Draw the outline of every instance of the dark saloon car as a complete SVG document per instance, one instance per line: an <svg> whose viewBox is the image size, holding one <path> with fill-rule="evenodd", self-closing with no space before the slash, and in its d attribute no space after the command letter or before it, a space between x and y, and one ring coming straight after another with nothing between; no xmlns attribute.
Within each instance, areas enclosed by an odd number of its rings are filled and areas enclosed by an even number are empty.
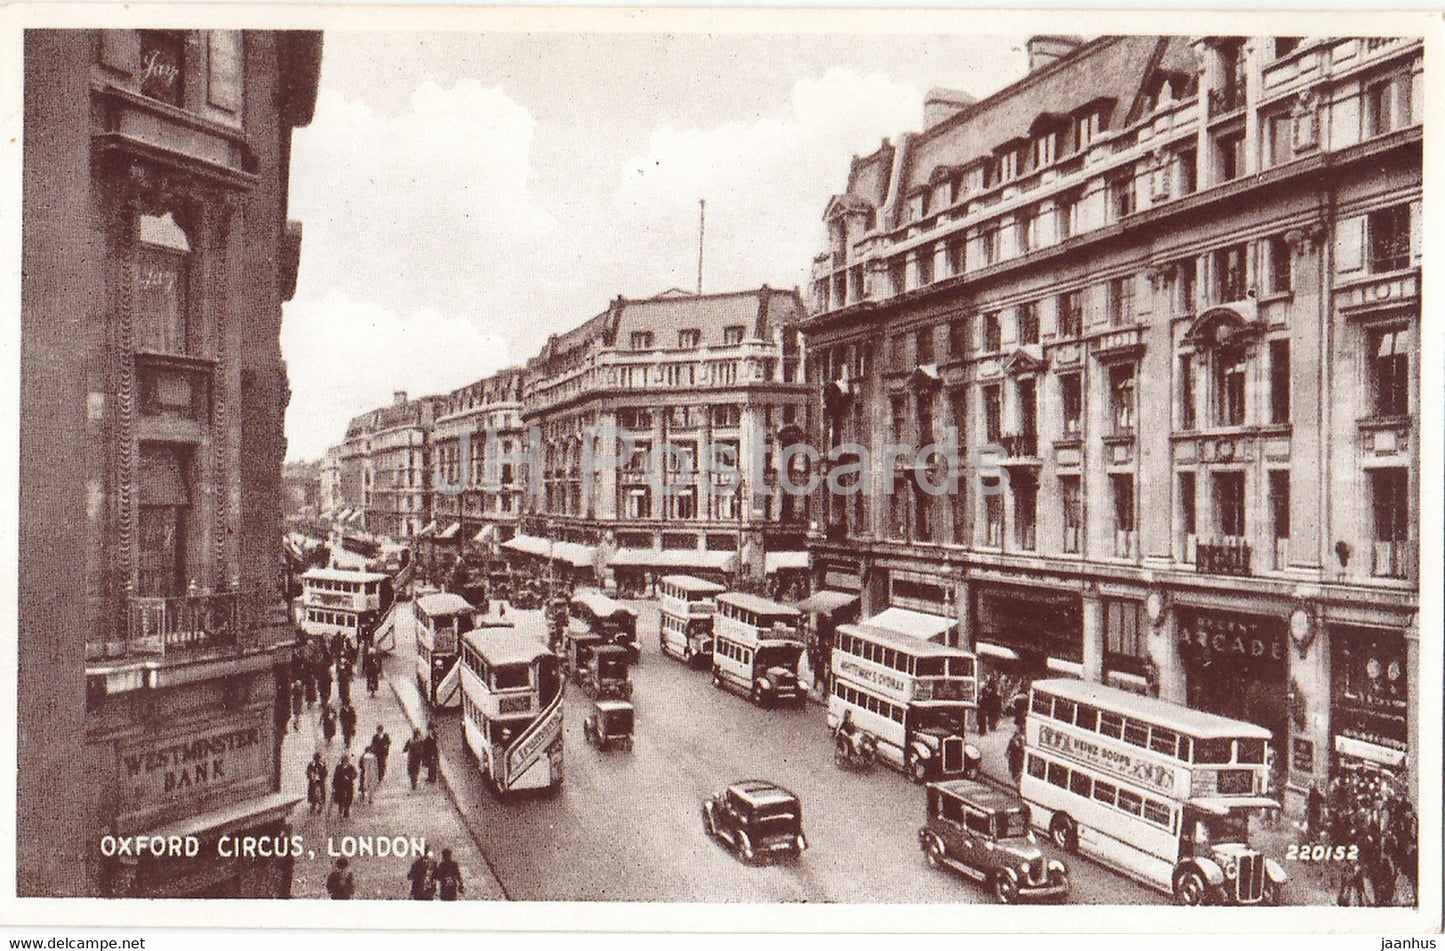
<svg viewBox="0 0 1445 951"><path fill-rule="evenodd" d="M1056 898L1061 900L1068 892L1068 870L1062 862L1045 858L1029 828L1028 807L1012 795L969 779L929 784L926 792L926 825L918 831L919 841L931 866L946 867L988 885L999 903L1009 904L1024 899Z"/></svg>
<svg viewBox="0 0 1445 951"><path fill-rule="evenodd" d="M779 854L797 858L807 846L801 823L801 806L797 797L786 789L764 780L745 780L735 783L722 792L705 800L702 809L706 833L720 839L749 865Z"/></svg>

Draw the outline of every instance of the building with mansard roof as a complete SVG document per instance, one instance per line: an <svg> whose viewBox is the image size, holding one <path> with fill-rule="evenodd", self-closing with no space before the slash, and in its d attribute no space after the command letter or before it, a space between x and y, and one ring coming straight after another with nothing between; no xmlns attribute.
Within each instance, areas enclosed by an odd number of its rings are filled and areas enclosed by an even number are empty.
<svg viewBox="0 0 1445 951"><path fill-rule="evenodd" d="M287 218L291 131L311 121L323 47L320 33L216 30L26 30L25 35L18 563L18 751L16 889L21 896L286 897L290 892L289 815L298 798L283 792L280 753L286 722L289 653L294 637L282 584L284 413L290 394L280 347L281 304L295 289L302 229ZM284 843L267 857L240 857L217 849L223 834ZM161 856L117 845L138 835L186 844L186 854Z"/></svg>
<svg viewBox="0 0 1445 951"><path fill-rule="evenodd" d="M865 466L872 492L820 492L810 553L818 585L860 593L865 617L891 604L959 618L961 637L992 674L1019 681L1054 672L1117 685L1269 727L1288 808L1298 809L1308 788L1362 763L1415 773L1418 749L1419 351L1422 45L1417 38L1127 37L1034 40L1029 75L979 102L935 102L926 128L854 160L842 192L827 204L805 332L812 381L822 388L812 438L839 461ZM941 455L887 457L881 446L941 443L952 432L963 472L956 492L927 492L919 477L946 486Z"/></svg>

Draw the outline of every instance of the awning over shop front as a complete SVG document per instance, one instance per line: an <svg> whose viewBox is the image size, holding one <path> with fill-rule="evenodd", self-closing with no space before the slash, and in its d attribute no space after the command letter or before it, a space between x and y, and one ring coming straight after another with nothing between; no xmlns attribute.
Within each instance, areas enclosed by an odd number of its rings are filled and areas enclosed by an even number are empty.
<svg viewBox="0 0 1445 951"><path fill-rule="evenodd" d="M889 607L882 612L860 622L866 626L876 627L925 640L942 643L947 632L956 627L958 622L954 619L897 607Z"/></svg>
<svg viewBox="0 0 1445 951"><path fill-rule="evenodd" d="M842 608L855 603L859 600L859 595L854 593L842 592L829 589L823 589L800 602L798 606L800 611L810 614L830 614Z"/></svg>
<svg viewBox="0 0 1445 951"><path fill-rule="evenodd" d="M364 509L353 509L347 519L347 522L353 524L361 520L364 514Z"/></svg>
<svg viewBox="0 0 1445 951"><path fill-rule="evenodd" d="M1357 757L1392 768L1400 767L1406 757L1405 751L1393 749L1373 743L1337 734L1334 738L1335 751L1345 755Z"/></svg>
<svg viewBox="0 0 1445 951"><path fill-rule="evenodd" d="M595 547L572 542L558 541L553 544L553 558L570 564L578 568L592 566L596 560L596 551Z"/></svg>
<svg viewBox="0 0 1445 951"><path fill-rule="evenodd" d="M540 537L523 534L518 534L511 539L503 543L501 547L514 551L544 558L548 556L549 540Z"/></svg>
<svg viewBox="0 0 1445 951"><path fill-rule="evenodd" d="M1014 662L1021 660L1019 654L1009 648L986 642L980 641L975 644L977 654L1002 660Z"/></svg>
<svg viewBox="0 0 1445 951"><path fill-rule="evenodd" d="M353 510L349 508L344 508L334 514L333 519L339 522L345 522L350 516Z"/></svg>
<svg viewBox="0 0 1445 951"><path fill-rule="evenodd" d="M455 538L460 530L460 523L454 522L436 536L438 540L446 541Z"/></svg>
<svg viewBox="0 0 1445 951"><path fill-rule="evenodd" d="M771 575L783 570L807 570L809 566L807 551L778 551L765 553L765 573Z"/></svg>
<svg viewBox="0 0 1445 951"><path fill-rule="evenodd" d="M417 534L417 538L424 538L432 536L437 530L437 524L435 521L431 521L422 529Z"/></svg>
<svg viewBox="0 0 1445 951"><path fill-rule="evenodd" d="M485 525L477 532L473 538L474 542L480 544L488 543L496 538L496 525Z"/></svg>
<svg viewBox="0 0 1445 951"><path fill-rule="evenodd" d="M616 551L609 561L609 565L615 567L653 567L667 569L703 569L726 572L735 570L737 553L724 551L662 550L631 548L621 548Z"/></svg>
<svg viewBox="0 0 1445 951"><path fill-rule="evenodd" d="M158 828L146 830L146 834L166 838L193 835L214 835L227 830L250 827L259 827L283 819L301 800L300 796L283 793L275 793L247 800L198 815L192 816Z"/></svg>

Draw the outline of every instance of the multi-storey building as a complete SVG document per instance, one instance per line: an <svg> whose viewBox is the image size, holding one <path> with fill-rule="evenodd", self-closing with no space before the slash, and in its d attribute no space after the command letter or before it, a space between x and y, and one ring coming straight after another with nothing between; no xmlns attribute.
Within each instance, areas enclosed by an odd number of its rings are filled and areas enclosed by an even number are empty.
<svg viewBox="0 0 1445 951"><path fill-rule="evenodd" d="M319 465L319 497L320 513L323 518L332 519L345 507L342 486L341 446L336 446L327 450Z"/></svg>
<svg viewBox="0 0 1445 951"><path fill-rule="evenodd" d="M439 545L449 545L455 550L469 542L505 541L514 536L525 493L526 466L522 459L525 436L521 418L522 369L509 368L437 398L435 422L432 434L432 511L436 529L431 535Z"/></svg>
<svg viewBox="0 0 1445 951"><path fill-rule="evenodd" d="M358 495L362 529L374 534L399 539L415 536L431 522L430 443L437 397L409 399L405 391L396 391L391 405L373 410L354 418L348 427L347 439L341 449L341 480L343 496L350 500Z"/></svg>
<svg viewBox="0 0 1445 951"><path fill-rule="evenodd" d="M784 448L804 442L811 403L795 326L803 308L798 293L762 287L753 291L700 295L674 291L643 300L616 299L605 311L565 334L554 336L527 366L521 413L531 438L531 516L511 546L546 557L548 553L625 588L637 588L649 574L681 569L708 574L748 574L760 582L771 568L801 562L808 515L808 498L778 490Z"/></svg>
<svg viewBox="0 0 1445 951"><path fill-rule="evenodd" d="M322 36L315 32L152 30L28 30L24 37L24 169L19 534L17 892L29 896L286 896L293 862L283 848L262 859L217 850L221 834L285 838L295 797L281 793L280 753L286 718L286 672L293 635L280 585L283 427L289 392L279 339L282 303L294 291L301 227L286 220L291 131L311 120L317 87ZM117 844L136 836L179 837L184 855L163 857Z"/></svg>
<svg viewBox="0 0 1445 951"><path fill-rule="evenodd" d="M1414 771L1417 758L1419 369L1422 47L1417 38L1126 37L1078 43L1054 36L1030 43L1030 74L983 101L933 104L929 126L853 161L846 188L824 211L829 243L815 261L812 314L804 325L813 377L825 392L814 438L872 478L872 493L822 492L812 567L823 584L860 591L865 615L889 603L959 617L964 637L994 671L1027 677L1054 671L1122 685L1272 728L1290 809L1337 767L1364 760ZM884 445L942 442L952 429L966 471L955 493L929 493L918 478L945 486L940 456L886 455Z"/></svg>

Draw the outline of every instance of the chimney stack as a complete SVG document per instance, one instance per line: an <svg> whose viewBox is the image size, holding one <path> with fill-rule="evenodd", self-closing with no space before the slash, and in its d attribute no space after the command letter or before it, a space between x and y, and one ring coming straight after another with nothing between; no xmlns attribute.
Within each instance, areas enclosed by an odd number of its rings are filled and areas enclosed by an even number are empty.
<svg viewBox="0 0 1445 951"><path fill-rule="evenodd" d="M1027 43L1027 49L1029 61L1029 72L1032 73L1070 54L1085 43L1081 37L1058 35L1037 35L1030 38Z"/></svg>
<svg viewBox="0 0 1445 951"><path fill-rule="evenodd" d="M939 87L930 88L926 95L924 105L924 129L930 129L957 114L976 102L976 98L963 91Z"/></svg>
<svg viewBox="0 0 1445 951"><path fill-rule="evenodd" d="M402 390L396 390L393 395L394 399L394 405L397 406L403 405L407 402L408 395L406 391Z"/></svg>

